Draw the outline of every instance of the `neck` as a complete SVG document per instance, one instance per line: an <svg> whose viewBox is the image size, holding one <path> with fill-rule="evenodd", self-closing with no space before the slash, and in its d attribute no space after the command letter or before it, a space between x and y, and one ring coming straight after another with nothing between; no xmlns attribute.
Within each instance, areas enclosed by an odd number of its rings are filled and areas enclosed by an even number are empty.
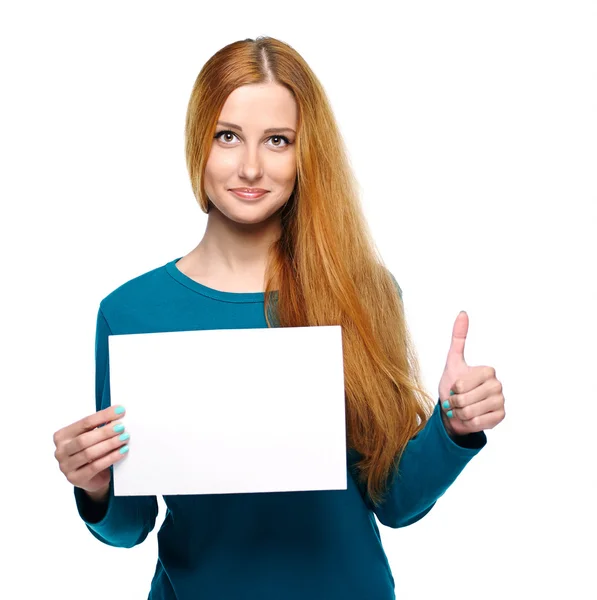
<svg viewBox="0 0 597 600"><path fill-rule="evenodd" d="M195 262L201 264L205 270L234 277L259 277L263 281L270 245L279 238L281 231L281 222L278 214L272 218L257 224L244 224L233 222L212 206L208 216L207 226L203 238L195 249L191 253Z"/></svg>

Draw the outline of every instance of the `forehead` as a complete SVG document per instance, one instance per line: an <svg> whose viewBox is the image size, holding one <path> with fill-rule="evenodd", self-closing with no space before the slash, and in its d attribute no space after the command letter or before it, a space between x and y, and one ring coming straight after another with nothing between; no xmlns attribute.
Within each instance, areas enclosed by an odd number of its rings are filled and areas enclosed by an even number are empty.
<svg viewBox="0 0 597 600"><path fill-rule="evenodd" d="M291 93L286 87L272 83L265 84L253 84L242 86L236 89L228 96L220 114L219 119L229 121L248 129L264 129L268 127L291 127L295 129L297 124L298 112L296 101Z"/></svg>

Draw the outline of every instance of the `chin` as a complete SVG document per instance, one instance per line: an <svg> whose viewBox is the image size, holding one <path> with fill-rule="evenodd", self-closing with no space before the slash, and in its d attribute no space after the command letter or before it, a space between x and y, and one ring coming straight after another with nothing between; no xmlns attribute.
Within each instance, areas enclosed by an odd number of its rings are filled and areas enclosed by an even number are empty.
<svg viewBox="0 0 597 600"><path fill-rule="evenodd" d="M286 203L278 203L274 206L268 205L259 205L257 200L253 206L251 203L246 203L240 202L231 204L227 203L221 207L214 204L215 208L230 220L242 224L257 224L265 221L276 215L284 205Z"/></svg>

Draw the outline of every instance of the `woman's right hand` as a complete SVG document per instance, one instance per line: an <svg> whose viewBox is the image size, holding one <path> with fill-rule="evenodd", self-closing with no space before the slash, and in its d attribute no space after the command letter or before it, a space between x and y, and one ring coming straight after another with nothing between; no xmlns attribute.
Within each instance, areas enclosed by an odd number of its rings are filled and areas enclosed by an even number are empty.
<svg viewBox="0 0 597 600"><path fill-rule="evenodd" d="M59 463L60 469L70 483L86 491L91 498L98 501L105 500L109 492L111 473L109 467L126 456L126 451L120 452L127 445L128 434L123 434L124 426L116 420L122 417L124 413L116 414L115 407L109 407L90 415L55 432L53 437L56 448L55 457Z"/></svg>

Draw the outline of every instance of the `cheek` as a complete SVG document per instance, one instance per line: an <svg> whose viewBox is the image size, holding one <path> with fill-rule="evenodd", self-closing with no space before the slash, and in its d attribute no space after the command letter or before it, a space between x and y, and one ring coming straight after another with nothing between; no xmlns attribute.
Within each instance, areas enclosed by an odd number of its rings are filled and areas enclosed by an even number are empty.
<svg viewBox="0 0 597 600"><path fill-rule="evenodd" d="M294 157L288 157L288 159L284 161L280 161L276 166L276 176L279 181L283 183L288 184L291 179L294 183L294 179L296 178L296 162Z"/></svg>
<svg viewBox="0 0 597 600"><path fill-rule="evenodd" d="M235 170L236 164L233 157L229 154L223 154L212 151L206 164L205 173L206 178L216 180L229 177L231 171Z"/></svg>

